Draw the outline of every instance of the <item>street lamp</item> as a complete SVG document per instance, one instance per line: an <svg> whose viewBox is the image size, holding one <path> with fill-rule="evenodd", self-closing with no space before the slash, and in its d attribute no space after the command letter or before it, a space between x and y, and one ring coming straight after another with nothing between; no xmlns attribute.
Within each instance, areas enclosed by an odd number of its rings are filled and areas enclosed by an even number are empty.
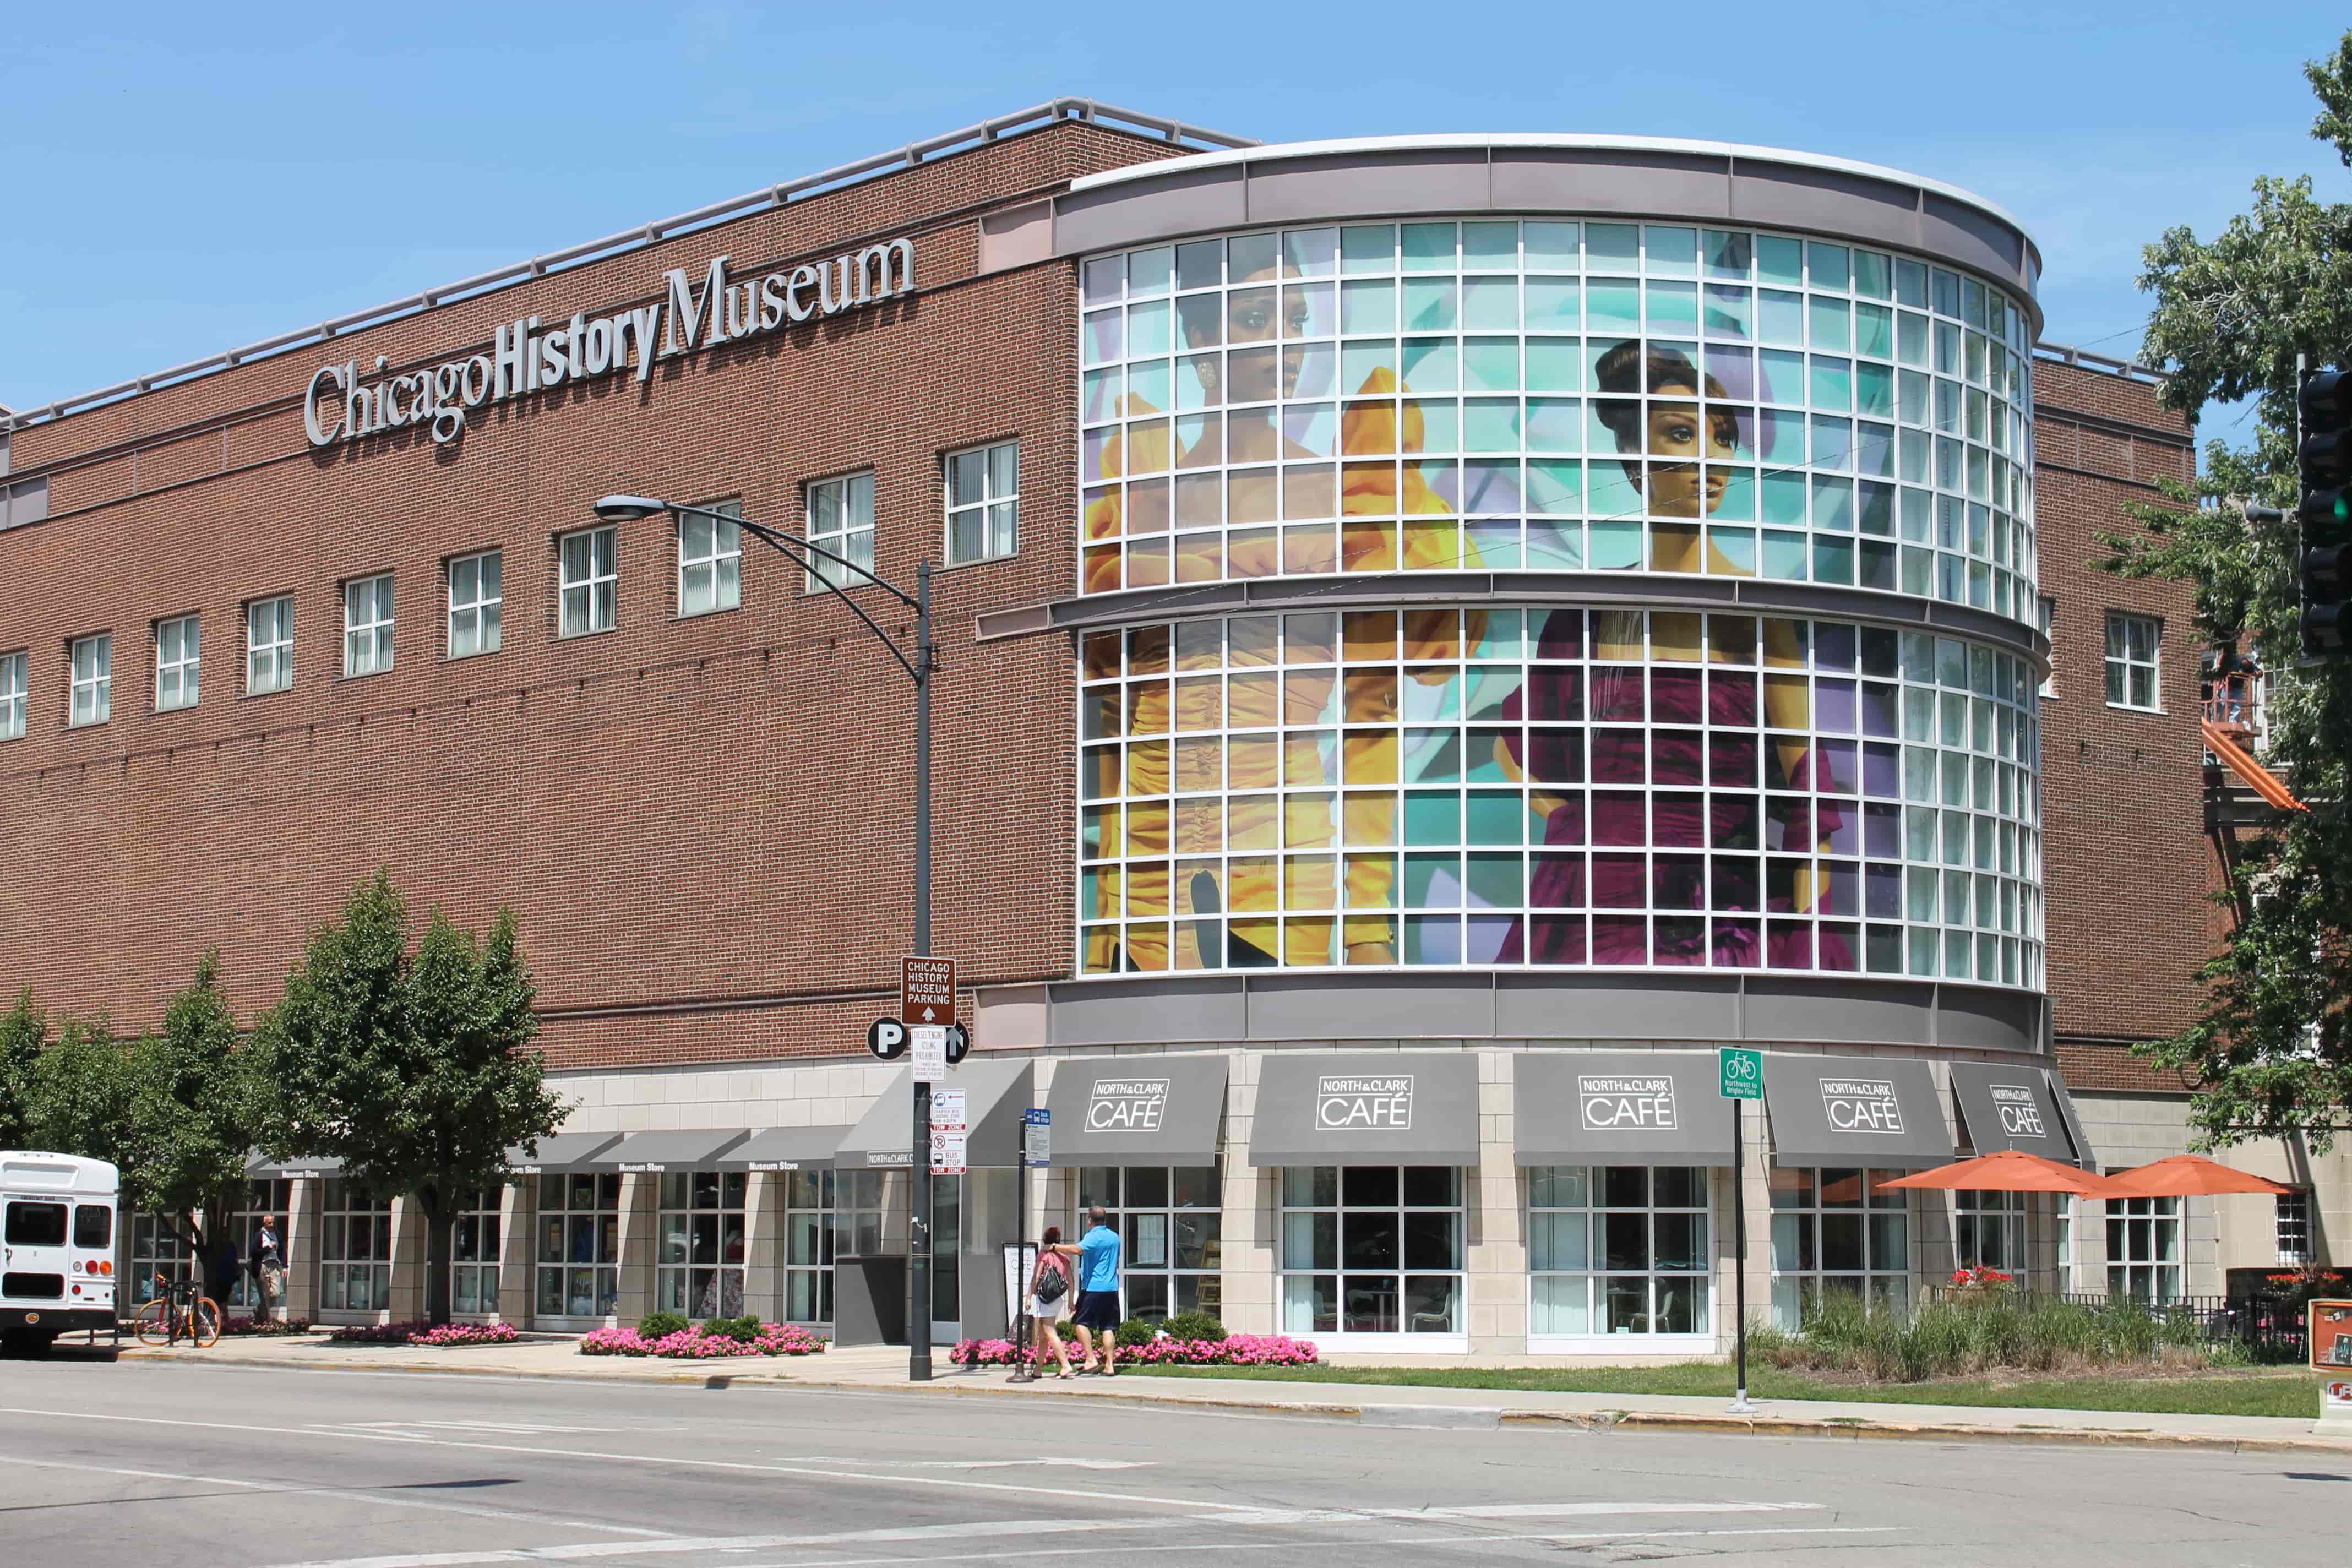
<svg viewBox="0 0 2352 1568"><path fill-rule="evenodd" d="M607 494L593 504L598 520L613 523L637 521L661 513L693 514L732 523L779 552L842 599L885 647L916 688L914 953L919 957L930 954L930 795L931 676L939 668L930 619L930 563L926 559L917 564L917 591L912 596L866 567L806 538L716 510L626 494ZM929 1381L932 1374L930 1322L932 1183L929 1158L930 1084L919 1081L912 1084L909 1242L906 1317L911 1381ZM912 658L812 556L852 572L915 611L916 626Z"/></svg>

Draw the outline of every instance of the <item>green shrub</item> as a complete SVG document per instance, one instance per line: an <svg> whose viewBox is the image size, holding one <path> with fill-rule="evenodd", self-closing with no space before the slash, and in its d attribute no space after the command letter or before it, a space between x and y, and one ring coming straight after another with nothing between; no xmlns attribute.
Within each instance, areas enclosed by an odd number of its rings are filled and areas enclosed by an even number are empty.
<svg viewBox="0 0 2352 1568"><path fill-rule="evenodd" d="M687 1329L690 1326L689 1320L680 1313L658 1310L641 1319L637 1326L637 1332L643 1338L650 1342Z"/></svg>
<svg viewBox="0 0 2352 1568"><path fill-rule="evenodd" d="M1828 1294L1815 1304L1800 1332L1750 1331L1751 1352L1778 1367L1850 1373L1875 1381L1911 1383L2006 1370L2050 1373L2162 1363L2189 1366L2238 1364L2250 1358L2243 1346L2213 1343L2194 1314L2158 1310L2131 1300L2094 1305L2011 1295L1933 1298L1905 1310L1864 1301L1849 1291Z"/></svg>
<svg viewBox="0 0 2352 1568"><path fill-rule="evenodd" d="M761 1320L756 1315L746 1315L736 1318L715 1317L705 1321L702 1331L706 1337L723 1337L744 1342L757 1341L762 1328Z"/></svg>
<svg viewBox="0 0 2352 1568"><path fill-rule="evenodd" d="M1122 1322L1118 1328L1116 1336L1117 1343L1122 1347L1139 1345L1150 1342L1156 1336L1158 1325L1139 1318L1130 1318Z"/></svg>
<svg viewBox="0 0 2352 1568"><path fill-rule="evenodd" d="M1180 1341L1203 1341L1213 1342L1223 1342L1229 1336L1222 1322L1214 1314L1196 1310L1175 1313L1167 1318L1161 1326L1173 1338Z"/></svg>

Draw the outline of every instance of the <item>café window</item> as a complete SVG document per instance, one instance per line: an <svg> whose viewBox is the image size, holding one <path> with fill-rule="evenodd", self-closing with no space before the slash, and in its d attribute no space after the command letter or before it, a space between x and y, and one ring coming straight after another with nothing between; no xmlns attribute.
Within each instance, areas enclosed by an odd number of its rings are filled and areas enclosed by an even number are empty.
<svg viewBox="0 0 2352 1568"><path fill-rule="evenodd" d="M1222 1313L1222 1197L1215 1166L1080 1167L1075 1224L1068 1238L1074 1243L1086 1227L1085 1216L1091 1205L1102 1204L1122 1239L1123 1317L1158 1321L1178 1312Z"/></svg>
<svg viewBox="0 0 2352 1568"><path fill-rule="evenodd" d="M1528 1175L1531 1296L1530 1335L1544 1336L1706 1334L1711 1329L1708 1227L1709 1172L1701 1166L1530 1167Z"/></svg>
<svg viewBox="0 0 2352 1568"><path fill-rule="evenodd" d="M1954 1193L1955 1245L1957 1261L1961 1268L1986 1268L2018 1276L2027 1268L2026 1241L2028 1194L1960 1190Z"/></svg>
<svg viewBox="0 0 2352 1568"><path fill-rule="evenodd" d="M661 1176L656 1308L681 1313L697 1320L743 1315L747 1175L740 1172L664 1172Z"/></svg>
<svg viewBox="0 0 2352 1568"><path fill-rule="evenodd" d="M541 1317L595 1318L612 1314L617 1296L620 1183L618 1174L541 1174L537 1205L539 1235L535 1311Z"/></svg>
<svg viewBox="0 0 2352 1568"><path fill-rule="evenodd" d="M1904 1192L1880 1192L1879 1184L1902 1173L1894 1170L1780 1168L1769 1172L1772 1215L1772 1321L1783 1331L1797 1332L1827 1295L1843 1293L1897 1309L1906 1309L1910 1300L1908 1204Z"/></svg>
<svg viewBox="0 0 2352 1568"><path fill-rule="evenodd" d="M457 1314L488 1315L498 1312L503 1188L494 1186L461 1191L451 1224L451 1310Z"/></svg>
<svg viewBox="0 0 2352 1568"><path fill-rule="evenodd" d="M1289 1166L1282 1172L1282 1310L1285 1332L1309 1334L1461 1335L1465 1331L1463 1268L1465 1244L1462 1172L1457 1166Z"/></svg>
<svg viewBox="0 0 2352 1568"><path fill-rule="evenodd" d="M327 1177L322 1196L320 1305L324 1311L379 1312L388 1308L392 1242L392 1215L390 1199L372 1202L346 1179Z"/></svg>
<svg viewBox="0 0 2352 1568"><path fill-rule="evenodd" d="M248 1180L241 1207L230 1213L230 1221L238 1249L240 1270L228 1300L219 1303L226 1310L232 1308L253 1313L261 1306L258 1269L258 1239L264 1218L276 1217L280 1264L289 1263L292 1257L290 1196L293 1184L286 1178L257 1179Z"/></svg>
<svg viewBox="0 0 2352 1568"><path fill-rule="evenodd" d="M835 1211L837 1176L834 1171L793 1171L784 1173L786 1217L785 1321L795 1323L824 1324L832 1322L834 1310Z"/></svg>
<svg viewBox="0 0 2352 1568"><path fill-rule="evenodd" d="M2182 1293L2181 1204L2177 1196L2108 1200L2106 1226L2109 1296L2158 1304L2178 1301Z"/></svg>

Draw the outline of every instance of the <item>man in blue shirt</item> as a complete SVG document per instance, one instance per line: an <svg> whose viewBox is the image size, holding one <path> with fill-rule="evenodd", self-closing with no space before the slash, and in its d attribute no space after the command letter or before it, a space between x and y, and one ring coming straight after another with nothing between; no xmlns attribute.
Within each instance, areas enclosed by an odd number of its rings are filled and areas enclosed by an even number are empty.
<svg viewBox="0 0 2352 1568"><path fill-rule="evenodd" d="M1122 1245L1119 1234L1107 1224L1107 1209L1098 1204L1089 1208L1090 1226L1073 1251L1077 1258L1076 1283L1079 1292L1072 1319L1085 1355L1098 1358L1098 1363L1087 1369L1106 1375L1116 1375L1117 1331L1119 1323L1119 1272ZM1097 1353L1095 1336L1100 1336Z"/></svg>

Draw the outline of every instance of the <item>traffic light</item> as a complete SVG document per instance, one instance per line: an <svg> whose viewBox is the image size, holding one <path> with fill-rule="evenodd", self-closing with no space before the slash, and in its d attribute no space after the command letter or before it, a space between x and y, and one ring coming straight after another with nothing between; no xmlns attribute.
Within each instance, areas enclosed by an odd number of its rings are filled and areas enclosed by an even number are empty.
<svg viewBox="0 0 2352 1568"><path fill-rule="evenodd" d="M2352 597L2352 558L2347 558L2347 546L2352 546L2352 374L2339 370L2311 374L2303 380L2299 395L2302 431L2298 452L2300 498L2296 510L2300 536L2299 564L2302 637L2305 654L2312 657L2343 657L2352 625L2347 604Z"/></svg>

